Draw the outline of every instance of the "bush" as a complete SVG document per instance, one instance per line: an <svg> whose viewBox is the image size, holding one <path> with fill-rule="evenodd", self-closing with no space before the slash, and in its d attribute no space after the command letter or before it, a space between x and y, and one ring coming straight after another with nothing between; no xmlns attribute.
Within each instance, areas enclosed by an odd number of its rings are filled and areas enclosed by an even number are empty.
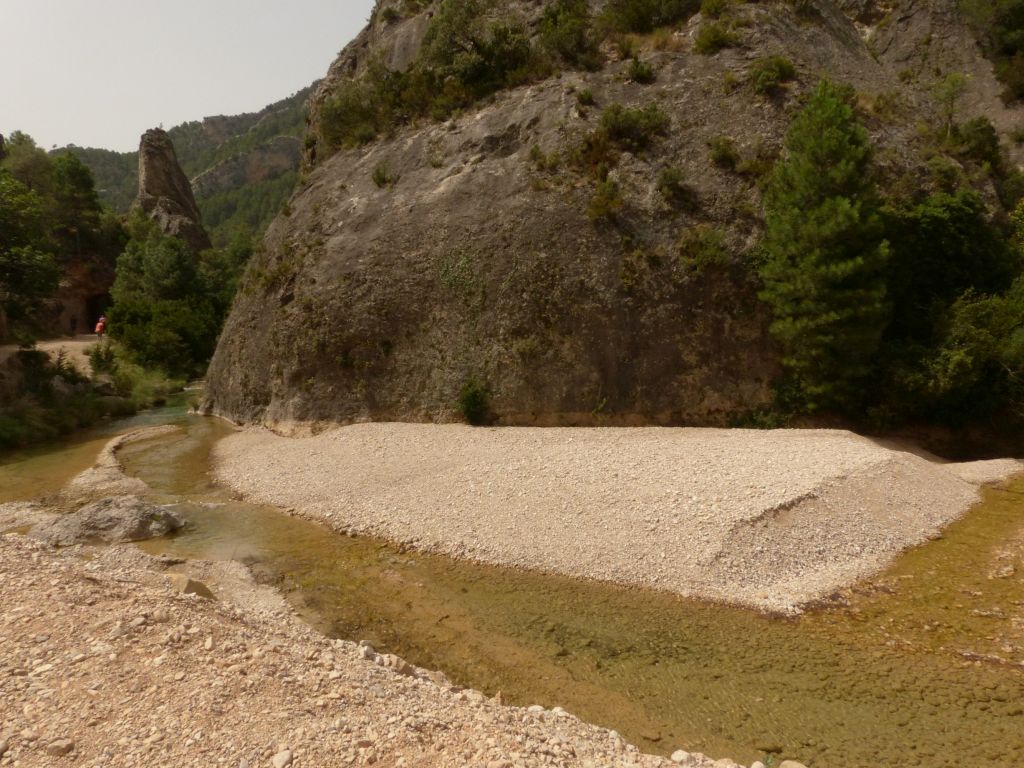
<svg viewBox="0 0 1024 768"><path fill-rule="evenodd" d="M670 125L670 118L654 103L642 108L627 108L619 104L614 104L604 110L601 120L600 127L607 135L610 141L634 153L642 151L648 147L658 135L665 135Z"/></svg>
<svg viewBox="0 0 1024 768"><path fill-rule="evenodd" d="M623 202L619 185L613 179L606 179L598 183L596 190L588 205L587 216L592 221L613 220L617 212L621 209Z"/></svg>
<svg viewBox="0 0 1024 768"><path fill-rule="evenodd" d="M694 52L705 55L712 55L727 47L735 45L738 41L738 37L725 25L718 21L703 24L698 31L694 44Z"/></svg>
<svg viewBox="0 0 1024 768"><path fill-rule="evenodd" d="M715 136L708 140L707 144L710 150L710 156L713 163L717 166L727 170L735 171L740 160L739 154L737 150L733 139L726 136Z"/></svg>
<svg viewBox="0 0 1024 768"><path fill-rule="evenodd" d="M598 36L594 29L587 0L558 0L546 8L540 20L539 29L540 41L545 50L571 65L590 70L600 69L601 61Z"/></svg>
<svg viewBox="0 0 1024 768"><path fill-rule="evenodd" d="M693 194L685 183L685 174L677 167L671 166L661 170L658 177L657 184L659 191L665 200L671 204L675 204L692 202Z"/></svg>
<svg viewBox="0 0 1024 768"><path fill-rule="evenodd" d="M731 255L725 244L725 236L722 231L711 226L702 224L687 230L681 237L678 245L680 257L694 274L700 275L708 268L728 265L732 259Z"/></svg>
<svg viewBox="0 0 1024 768"><path fill-rule="evenodd" d="M627 72L628 79L639 84L649 84L654 82L656 78L655 72L649 64L637 58L633 58L630 63Z"/></svg>
<svg viewBox="0 0 1024 768"><path fill-rule="evenodd" d="M457 406L459 411L468 423L475 426L486 424L490 419L490 395L488 387L474 377L469 379L463 386L460 393Z"/></svg>
<svg viewBox="0 0 1024 768"><path fill-rule="evenodd" d="M683 20L696 12L699 6L699 0L609 0L601 16L602 25L610 32L646 34L659 27L671 25Z"/></svg>
<svg viewBox="0 0 1024 768"><path fill-rule="evenodd" d="M1024 198L1024 172L1018 170L1014 170L998 182L997 186L1001 202L1007 210L1013 210Z"/></svg>
<svg viewBox="0 0 1024 768"><path fill-rule="evenodd" d="M385 188L393 185L396 179L391 175L388 163L385 161L376 165L372 173L372 180L378 188Z"/></svg>
<svg viewBox="0 0 1024 768"><path fill-rule="evenodd" d="M580 89L576 95L578 104L582 106L593 106L595 103L594 95L590 89Z"/></svg>
<svg viewBox="0 0 1024 768"><path fill-rule="evenodd" d="M971 120L955 129L954 134L960 155L974 160L980 163L988 163L991 169L996 170L1001 166L1001 153L998 133L990 120L983 116Z"/></svg>
<svg viewBox="0 0 1024 768"><path fill-rule="evenodd" d="M770 95L776 92L780 84L793 79L796 73L795 67L789 59L781 56L760 58L753 64L748 76L754 92L763 95Z"/></svg>
<svg viewBox="0 0 1024 768"><path fill-rule="evenodd" d="M541 172L553 172L557 170L560 163L560 158L558 152L554 152L547 154L536 144L531 147L529 158L534 164L537 170Z"/></svg>
<svg viewBox="0 0 1024 768"><path fill-rule="evenodd" d="M703 0L700 7L701 15L706 18L718 18L728 11L730 4L729 0Z"/></svg>

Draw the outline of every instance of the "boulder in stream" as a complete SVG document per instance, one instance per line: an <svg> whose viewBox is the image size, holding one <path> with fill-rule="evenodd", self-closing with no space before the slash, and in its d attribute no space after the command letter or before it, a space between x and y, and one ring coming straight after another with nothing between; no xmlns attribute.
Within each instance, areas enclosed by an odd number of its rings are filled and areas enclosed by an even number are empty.
<svg viewBox="0 0 1024 768"><path fill-rule="evenodd" d="M66 546L85 543L118 543L138 541L161 536L183 527L184 522L173 513L133 495L123 495L103 499L82 507L73 513L57 516L32 528L28 536L55 546Z"/></svg>

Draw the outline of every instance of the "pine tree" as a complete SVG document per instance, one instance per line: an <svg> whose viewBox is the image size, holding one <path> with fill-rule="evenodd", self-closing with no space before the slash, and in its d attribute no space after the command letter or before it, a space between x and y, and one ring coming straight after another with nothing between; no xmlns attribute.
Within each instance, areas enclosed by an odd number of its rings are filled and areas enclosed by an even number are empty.
<svg viewBox="0 0 1024 768"><path fill-rule="evenodd" d="M870 171L871 149L867 133L855 117L845 89L823 79L792 123L785 139L786 157L777 165L766 194L765 260L760 270L764 286L761 296L773 310L772 334L783 348L783 361L800 406L807 409L832 408L847 410L856 407L859 386L866 378L884 326L886 312L884 271L888 253Z"/></svg>

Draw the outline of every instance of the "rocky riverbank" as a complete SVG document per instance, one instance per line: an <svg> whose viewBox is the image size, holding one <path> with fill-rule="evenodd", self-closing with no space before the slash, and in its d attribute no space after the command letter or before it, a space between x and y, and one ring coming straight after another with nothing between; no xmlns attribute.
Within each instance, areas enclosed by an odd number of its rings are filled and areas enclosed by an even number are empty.
<svg viewBox="0 0 1024 768"><path fill-rule="evenodd" d="M612 732L588 725L564 711L508 707L478 692L454 687L442 674L415 668L398 659L349 642L327 639L304 626L271 592L248 583L236 565L207 566L207 577L234 579L234 598L212 601L178 591L165 572L183 567L124 547L87 550L77 547L55 550L13 534L0 540L0 765L22 768L67 766L308 766L318 768L359 765L513 768L517 766L734 766L732 762L677 755L678 763L641 753Z"/></svg>
<svg viewBox="0 0 1024 768"><path fill-rule="evenodd" d="M217 479L250 500L273 504L343 531L377 536L416 549L495 564L610 581L788 613L882 569L901 551L931 538L979 500L979 486L1022 471L1016 459L953 465L892 449L848 432L831 430L603 429L470 428L466 426L373 423L337 428L314 437L286 438L257 428L221 440L215 452Z"/></svg>
<svg viewBox="0 0 1024 768"><path fill-rule="evenodd" d="M674 765L735 768L735 763L677 751L671 760L644 754L613 732L587 724L560 709L506 707L500 699L453 685L443 673L421 669L364 645L323 637L304 624L272 589L256 585L239 563L192 562L147 556L132 546L70 546L58 549L15 533L0 536L0 766L15 768L70 766L224 765L233 768L358 765L511 768L554 766L655 768ZM66 510L98 492L140 491L137 481L118 482L117 448L130 440L160 434L151 429L112 441L95 466L51 500ZM49 520L56 507L10 505L0 508L0 527Z"/></svg>

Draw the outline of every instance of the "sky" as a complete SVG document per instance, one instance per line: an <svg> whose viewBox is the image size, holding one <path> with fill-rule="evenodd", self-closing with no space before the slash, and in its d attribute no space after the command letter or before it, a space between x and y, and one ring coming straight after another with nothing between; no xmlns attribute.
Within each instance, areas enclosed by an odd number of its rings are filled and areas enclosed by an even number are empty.
<svg viewBox="0 0 1024 768"><path fill-rule="evenodd" d="M23 130L45 148L70 144L123 151L136 150L142 132L162 124L165 128L207 116L253 112L290 95L324 75L339 51L364 27L375 0L0 0L0 135Z"/></svg>

